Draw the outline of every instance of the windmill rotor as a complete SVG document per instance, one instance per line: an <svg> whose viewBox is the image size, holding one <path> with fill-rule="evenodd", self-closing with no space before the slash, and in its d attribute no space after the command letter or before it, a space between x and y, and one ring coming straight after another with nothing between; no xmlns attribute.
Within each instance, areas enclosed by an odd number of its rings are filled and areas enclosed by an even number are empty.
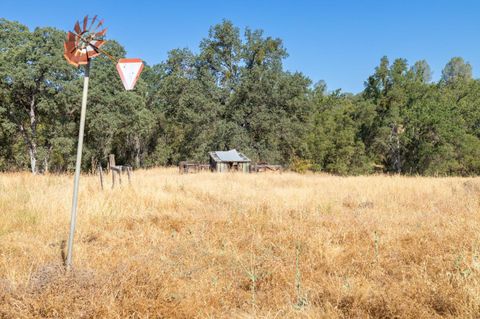
<svg viewBox="0 0 480 319"><path fill-rule="evenodd" d="M87 14L81 24L78 20L75 24L73 31L68 31L64 45L64 56L69 63L77 67L80 65L86 65L90 59L98 56L101 52L100 47L104 45L107 28L103 28L104 20L100 20L97 15L90 19Z"/></svg>

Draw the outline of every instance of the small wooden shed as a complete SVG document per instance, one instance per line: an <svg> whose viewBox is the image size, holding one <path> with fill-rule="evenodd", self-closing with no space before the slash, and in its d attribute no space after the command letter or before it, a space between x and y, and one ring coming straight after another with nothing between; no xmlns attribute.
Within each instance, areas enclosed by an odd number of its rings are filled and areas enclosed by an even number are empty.
<svg viewBox="0 0 480 319"><path fill-rule="evenodd" d="M250 168L251 160L242 153L237 151L234 149L227 151L215 151L209 152L210 158L210 167L212 171L217 172L221 172L238 171L246 173L250 173Z"/></svg>

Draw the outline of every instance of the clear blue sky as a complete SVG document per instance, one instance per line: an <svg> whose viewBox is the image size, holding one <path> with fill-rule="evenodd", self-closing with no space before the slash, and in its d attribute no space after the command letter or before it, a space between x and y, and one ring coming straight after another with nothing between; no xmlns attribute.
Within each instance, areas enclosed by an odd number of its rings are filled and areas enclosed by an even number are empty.
<svg viewBox="0 0 480 319"><path fill-rule="evenodd" d="M226 18L242 29L247 26L253 29L263 29L267 35L282 38L289 55L284 64L287 70L302 72L314 81L325 80L330 90L340 88L345 91L357 93L363 89L363 83L372 72L382 56L386 55L392 60L398 57L406 58L410 64L419 59L426 59L432 68L434 81L440 77L443 66L454 56L461 56L471 63L476 78L480 69L480 1L427 0L383 1L378 0L284 1L279 0L211 1L148 1L144 0L120 1L98 1L0 0L0 17L19 21L32 28L39 26L52 26L65 30L72 29L74 22L87 14L98 14L104 18L109 29L107 37L117 40L125 46L129 57L139 57L152 64L163 61L170 49L187 47L197 52L200 40L207 36L209 27Z"/></svg>

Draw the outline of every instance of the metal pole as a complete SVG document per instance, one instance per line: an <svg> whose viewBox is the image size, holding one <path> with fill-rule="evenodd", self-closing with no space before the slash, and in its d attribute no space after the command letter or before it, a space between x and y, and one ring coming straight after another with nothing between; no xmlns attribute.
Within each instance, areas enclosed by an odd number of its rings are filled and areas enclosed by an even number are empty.
<svg viewBox="0 0 480 319"><path fill-rule="evenodd" d="M74 186L72 204L71 213L70 232L68 242L68 248L67 252L66 265L68 271L71 268L72 260L72 253L77 211L78 194L80 173L81 169L82 150L83 146L84 131L87 99L89 78L90 64L90 59L85 68L84 82L82 100L81 111L80 126L79 130L77 151L76 164L74 179Z"/></svg>

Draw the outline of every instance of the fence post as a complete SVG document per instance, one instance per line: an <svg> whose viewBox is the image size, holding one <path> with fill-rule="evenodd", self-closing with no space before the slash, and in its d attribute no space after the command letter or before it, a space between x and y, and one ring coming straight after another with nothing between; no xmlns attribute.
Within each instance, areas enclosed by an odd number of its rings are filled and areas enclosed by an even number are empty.
<svg viewBox="0 0 480 319"><path fill-rule="evenodd" d="M99 175L100 177L101 189L104 190L103 175L103 170L101 164L99 164L98 167Z"/></svg>

